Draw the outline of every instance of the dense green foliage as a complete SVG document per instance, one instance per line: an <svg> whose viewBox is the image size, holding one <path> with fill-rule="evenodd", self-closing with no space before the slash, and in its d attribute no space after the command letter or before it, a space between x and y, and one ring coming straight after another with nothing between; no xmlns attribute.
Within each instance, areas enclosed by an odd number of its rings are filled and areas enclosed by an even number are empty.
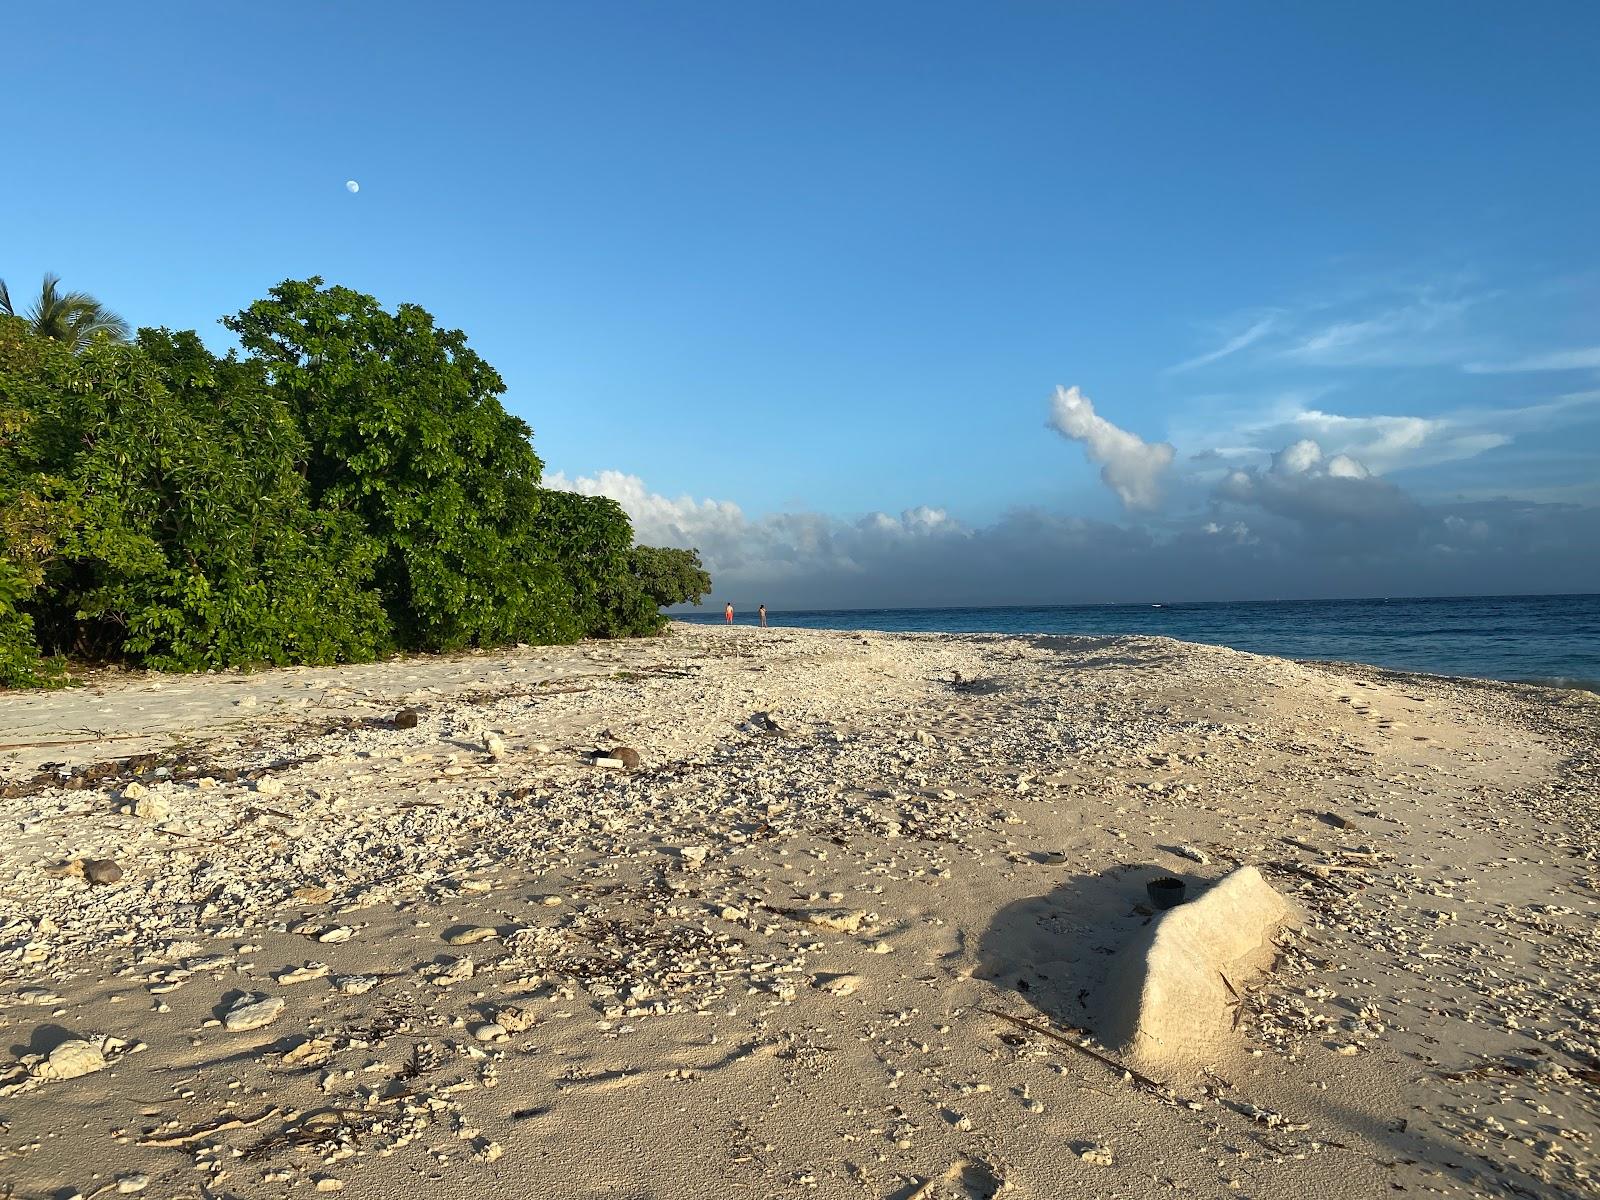
<svg viewBox="0 0 1600 1200"><path fill-rule="evenodd" d="M388 624L368 585L376 551L353 515L312 509L297 466L305 446L285 406L272 395L257 364L214 358L194 335L146 329L132 345L100 337L78 356L59 341L21 335L12 327L0 339L0 378L8 407L20 401L28 424L13 448L7 522L22 528L4 544L29 593L19 607L41 651L99 658L127 657L166 669L192 669L241 663L328 662L369 657L389 645Z"/></svg>
<svg viewBox="0 0 1600 1200"><path fill-rule="evenodd" d="M539 540L552 549L562 571L569 598L569 636L582 632L599 637L614 637L653 632L665 622L630 571L631 524L618 503L608 498L546 491L540 523Z"/></svg>
<svg viewBox="0 0 1600 1200"><path fill-rule="evenodd" d="M639 546L631 551L631 573L637 578L647 597L656 605L665 606L687 603L699 605L712 586L711 578L704 568L697 550Z"/></svg>
<svg viewBox="0 0 1600 1200"><path fill-rule="evenodd" d="M701 596L710 586L695 552L633 547L629 519L613 501L544 490L528 427L499 403L505 384L456 331L442 330L416 305L386 312L373 298L312 280L285 283L225 323L240 336L246 355L214 356L193 332L144 329L129 343L108 326L85 337L0 315L0 684L41 685L61 678L61 656L128 661L165 669L362 660L390 651L638 635L662 628L659 606Z"/></svg>
<svg viewBox="0 0 1600 1200"><path fill-rule="evenodd" d="M290 405L311 446L307 474L314 502L352 508L379 545L377 585L391 620L405 645L439 650L510 641L546 641L557 633L552 614L560 607L560 573L534 537L540 504L542 463L532 449L528 425L505 412L498 398L506 390L500 376L467 346L463 333L437 329L429 313L412 304L388 314L372 297L312 280L281 284L266 298L224 322L269 368L276 392Z"/></svg>

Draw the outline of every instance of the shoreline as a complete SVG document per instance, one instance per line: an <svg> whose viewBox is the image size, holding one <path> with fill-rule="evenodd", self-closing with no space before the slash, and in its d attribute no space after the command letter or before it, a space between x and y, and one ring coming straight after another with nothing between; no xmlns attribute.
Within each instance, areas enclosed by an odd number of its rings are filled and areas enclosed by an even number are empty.
<svg viewBox="0 0 1600 1200"><path fill-rule="evenodd" d="M1600 596L1578 594L1293 601L1208 601L1162 605L1031 605L940 608L800 609L769 613L775 626L894 632L994 633L1023 636L1162 636L1298 661L1370 663L1404 671L1573 687L1600 693ZM717 614L679 613L676 618L698 624L721 624Z"/></svg>
<svg viewBox="0 0 1600 1200"><path fill-rule="evenodd" d="M150 1194L191 1194L197 1182L245 1197L333 1191L384 1197L419 1176L442 1195L697 1196L716 1189L777 1196L931 1196L1147 1194L1168 1187L1268 1196L1368 1196L1398 1186L1447 1194L1579 1195L1593 1185L1600 1121L1600 966L1594 962L1600 699L1587 692L1262 656L1161 637L881 633L674 623L669 637L209 676L108 675L63 692L0 693L8 750L0 753L0 949L0 1178L24 1198L146 1175ZM1241 1002L1236 1042L1203 1074L1165 1080L1183 1103L1153 1095L989 1011L1060 1029L1085 1026L1108 962L1142 927L1145 878L1167 871L1203 887L1236 865L1253 865L1311 921ZM109 1066L73 1079L40 1078L31 1068L61 1040L108 1037ZM284 1001L268 1024L234 1033L224 1025L240 996ZM642 755L636 773L592 767L584 752L623 743ZM94 888L61 864L114 858L122 879ZM63 789L48 774L116 760L123 766ZM401 707L419 711L414 730L390 724ZM52 1137L93 1113L81 1140Z"/></svg>

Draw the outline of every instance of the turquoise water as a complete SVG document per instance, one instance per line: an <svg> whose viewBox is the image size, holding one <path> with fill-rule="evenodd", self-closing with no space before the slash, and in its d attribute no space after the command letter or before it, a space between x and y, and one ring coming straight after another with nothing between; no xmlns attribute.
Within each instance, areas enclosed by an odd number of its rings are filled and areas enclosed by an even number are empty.
<svg viewBox="0 0 1600 1200"><path fill-rule="evenodd" d="M1549 683L1600 690L1600 595L1431 598L1272 602L913 609L818 610L768 613L771 626L919 632L1104 635L1109 633L1158 635L1292 658L1350 661L1430 673ZM690 621L720 625L722 614L709 610L677 616ZM737 613L737 624L755 624L754 610Z"/></svg>

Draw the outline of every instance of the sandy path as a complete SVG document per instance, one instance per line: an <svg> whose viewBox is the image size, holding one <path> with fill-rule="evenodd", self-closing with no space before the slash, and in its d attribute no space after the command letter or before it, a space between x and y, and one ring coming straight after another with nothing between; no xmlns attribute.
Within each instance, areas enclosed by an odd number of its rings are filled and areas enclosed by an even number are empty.
<svg viewBox="0 0 1600 1200"><path fill-rule="evenodd" d="M488 1197L935 1196L1373 1196L1400 1189L1450 1195L1583 1195L1592 1191L1600 1101L1595 811L1600 702L1587 695L1318 667L1161 640L909 636L678 626L663 640L244 676L103 679L71 693L0 696L0 1091L0 1188L31 1198L145 1185L150 1196L428 1193ZM1157 1096L1046 1037L1025 1035L986 1008L1062 1028L1087 1024L1107 962L1149 918L1142 886L1158 870L1204 883L1240 863L1255 863L1313 919L1242 1005L1236 1051ZM40 1079L39 1061L66 1040L107 1037L107 1068L72 1079ZM238 997L282 998L270 1024L235 1033L221 1024ZM581 753L619 741L639 749L644 768L628 775L588 766ZM84 858L114 858L125 874L104 888L58 868ZM414 730L389 725L402 706L419 710Z"/></svg>

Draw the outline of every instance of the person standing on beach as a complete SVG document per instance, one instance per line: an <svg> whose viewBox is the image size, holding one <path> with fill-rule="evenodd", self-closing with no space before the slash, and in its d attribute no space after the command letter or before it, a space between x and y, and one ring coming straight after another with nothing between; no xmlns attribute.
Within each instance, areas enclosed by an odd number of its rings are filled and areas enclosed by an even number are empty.
<svg viewBox="0 0 1600 1200"><path fill-rule="evenodd" d="M759 626L763 628L767 628L767 611L765 605L761 603L758 607Z"/></svg>
<svg viewBox="0 0 1600 1200"><path fill-rule="evenodd" d="M734 619L734 608L731 602L727 602L725 606L725 623L732 625Z"/></svg>

